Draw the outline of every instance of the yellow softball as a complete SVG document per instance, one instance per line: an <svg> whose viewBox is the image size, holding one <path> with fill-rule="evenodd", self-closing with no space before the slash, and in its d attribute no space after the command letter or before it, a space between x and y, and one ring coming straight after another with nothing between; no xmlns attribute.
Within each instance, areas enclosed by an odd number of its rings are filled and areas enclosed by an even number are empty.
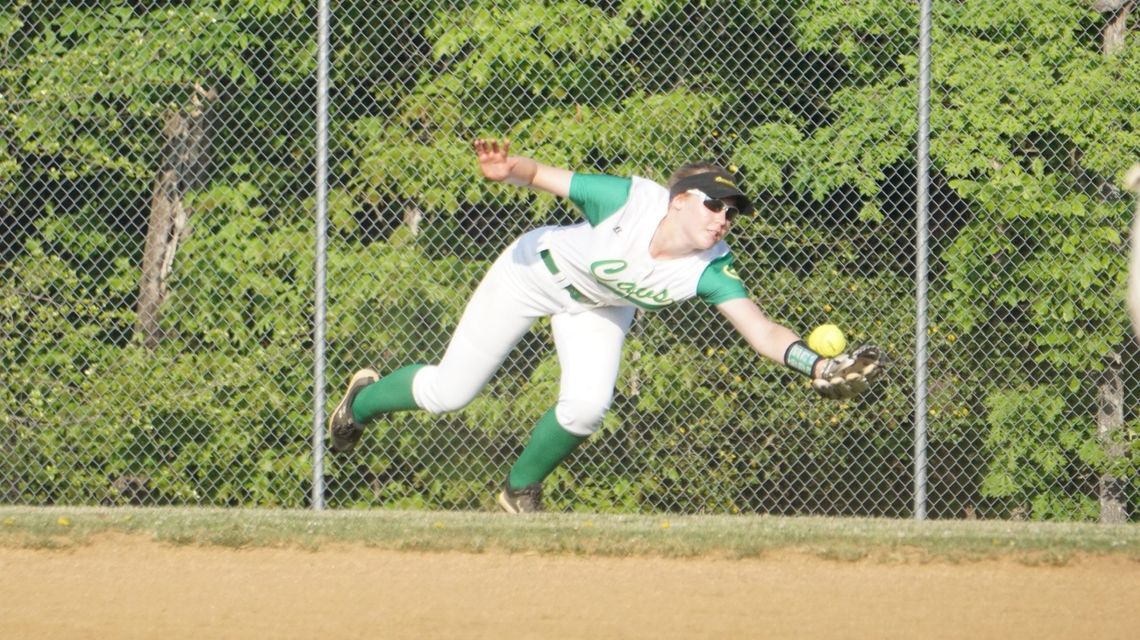
<svg viewBox="0 0 1140 640"><path fill-rule="evenodd" d="M824 357L830 358L838 355L843 352L847 344L846 336L835 324L823 324L814 329L807 338L807 344L814 351Z"/></svg>

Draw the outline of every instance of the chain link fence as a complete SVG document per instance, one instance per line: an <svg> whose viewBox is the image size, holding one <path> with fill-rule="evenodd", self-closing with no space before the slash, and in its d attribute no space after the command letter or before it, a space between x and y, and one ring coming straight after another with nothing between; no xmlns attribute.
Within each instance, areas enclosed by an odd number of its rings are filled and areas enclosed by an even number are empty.
<svg viewBox="0 0 1140 640"><path fill-rule="evenodd" d="M664 179L681 163L705 159L731 167L760 205L758 215L738 221L729 239L741 276L766 314L803 334L822 322L836 323L854 343L877 342L888 353L887 375L873 392L849 403L818 400L800 376L755 355L713 309L698 301L635 317L612 406L601 430L546 482L551 508L588 511L912 516L915 512L915 424L925 424L925 513L933 518L1135 519L1138 508L1137 350L1123 302L1132 201L1120 178L1140 153L1140 55L1134 2L940 0L933 5L928 273L916 273L916 157L919 4L910 0L680 1L659 0L331 2L329 109L327 403L331 409L348 375L365 365L382 371L439 358L471 292L493 257L526 228L580 219L569 203L481 180L468 144L477 136L510 137L515 152L573 170ZM294 0L15 1L0 11L0 503L309 507L313 481L314 271L317 3ZM537 419L557 398L558 367L547 323L539 323L474 403L454 414L398 413L372 426L353 455L323 458L324 502L332 508L492 509L494 494ZM928 283L922 324L915 293L920 276ZM925 389L915 390L916 361L926 368ZM925 327L926 353L916 360L918 327Z"/></svg>

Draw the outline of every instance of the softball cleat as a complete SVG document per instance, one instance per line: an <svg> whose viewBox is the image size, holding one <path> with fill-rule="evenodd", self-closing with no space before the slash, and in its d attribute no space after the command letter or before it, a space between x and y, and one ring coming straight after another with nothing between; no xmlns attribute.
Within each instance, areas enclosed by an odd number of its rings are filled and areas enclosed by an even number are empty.
<svg viewBox="0 0 1140 640"><path fill-rule="evenodd" d="M358 393L365 387L378 381L380 376L375 370L366 368L357 371L350 380L344 396L329 418L328 423L331 442L330 450L337 453L347 453L353 450L360 439L362 435L365 425L355 420L352 411L352 404Z"/></svg>
<svg viewBox="0 0 1140 640"><path fill-rule="evenodd" d="M509 513L516 514L540 512L545 510L542 497L543 487L541 482L532 484L526 487L517 490L511 489L508 481L506 481L498 497L498 503L500 507Z"/></svg>

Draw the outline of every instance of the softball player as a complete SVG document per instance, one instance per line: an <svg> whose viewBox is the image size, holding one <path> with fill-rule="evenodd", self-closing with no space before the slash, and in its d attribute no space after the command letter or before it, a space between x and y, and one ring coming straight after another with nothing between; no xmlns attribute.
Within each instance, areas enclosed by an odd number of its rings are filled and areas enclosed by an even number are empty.
<svg viewBox="0 0 1140 640"><path fill-rule="evenodd" d="M750 212L754 207L727 171L713 164L689 164L676 171L666 187L645 178L576 173L508 154L510 142L480 139L472 144L481 172L489 180L524 186L571 199L586 219L575 225L542 227L521 235L500 254L476 289L439 364L410 364L382 378L372 369L357 370L329 421L333 452L351 452L369 421L392 411L423 409L434 414L461 409L477 395L536 319L549 315L561 371L558 402L538 420L527 446L509 472L497 500L510 513L541 511L543 480L587 438L598 429L613 394L624 339L637 309L654 310L697 296L721 312L759 355L772 359L814 379L813 386L825 397L846 398L862 392L878 369L879 351L871 345L828 360L811 351L794 332L768 319L751 299L732 266L733 257L724 239L736 214Z"/></svg>

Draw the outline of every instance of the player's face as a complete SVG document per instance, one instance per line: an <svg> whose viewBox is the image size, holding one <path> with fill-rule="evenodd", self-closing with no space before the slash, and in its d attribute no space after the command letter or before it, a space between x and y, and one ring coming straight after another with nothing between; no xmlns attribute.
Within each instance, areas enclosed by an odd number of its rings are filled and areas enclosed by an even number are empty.
<svg viewBox="0 0 1140 640"><path fill-rule="evenodd" d="M688 207L692 214L688 218L690 235L699 249L703 250L711 247L726 236L730 228L731 220L739 211L735 198L714 199L698 189L688 190L689 200Z"/></svg>

